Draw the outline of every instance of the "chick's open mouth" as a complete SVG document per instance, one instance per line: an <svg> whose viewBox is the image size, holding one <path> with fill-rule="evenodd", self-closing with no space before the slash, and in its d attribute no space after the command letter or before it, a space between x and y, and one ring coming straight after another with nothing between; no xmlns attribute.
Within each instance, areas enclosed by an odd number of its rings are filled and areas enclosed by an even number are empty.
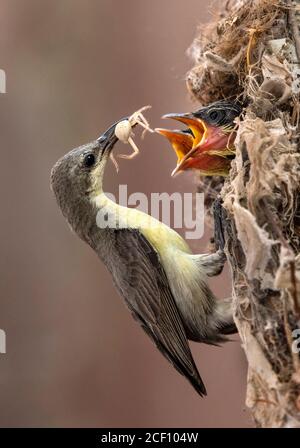
<svg viewBox="0 0 300 448"><path fill-rule="evenodd" d="M173 171L172 176L181 171L193 167L193 162L191 158L198 159L205 153L206 156L211 156L226 157L230 154L233 154L233 148L231 144L231 133L220 127L211 125L207 123L202 119L193 117L192 114L172 114L163 115L163 118L168 118L176 120L186 125L188 129L182 130L171 130L160 128L155 129L156 132L166 137L170 142L177 156L177 165ZM195 159L195 167L199 165ZM190 163L186 163L188 159Z"/></svg>

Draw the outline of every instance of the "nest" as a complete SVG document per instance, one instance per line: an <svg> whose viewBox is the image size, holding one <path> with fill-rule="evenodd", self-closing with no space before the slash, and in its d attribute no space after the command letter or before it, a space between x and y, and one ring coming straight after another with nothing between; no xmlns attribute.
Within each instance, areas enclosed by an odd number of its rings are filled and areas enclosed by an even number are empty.
<svg viewBox="0 0 300 448"><path fill-rule="evenodd" d="M193 98L203 105L223 99L238 98L245 106L243 116L237 121L236 154L229 176L226 180L213 183L207 178L198 179L198 188L208 192L206 203L209 208L216 196L221 197L228 217L224 223L227 245L227 256L232 273L235 316L249 364L247 402L259 426L300 426L300 367L299 354L292 352L293 332L300 325L300 213L299 196L300 174L299 132L300 54L299 26L296 6L288 1L254 0L250 1L230 1L218 20L199 32L189 51L195 63L187 76L187 87Z"/></svg>
<svg viewBox="0 0 300 448"><path fill-rule="evenodd" d="M197 99L203 106L220 99L240 96L245 97L245 89L249 72L249 66L259 59L265 40L271 37L276 39L276 33L279 39L282 35L285 24L283 17L286 10L280 6L277 0L263 0L259 1L247 1L238 8L238 3L231 14L229 14L233 7L232 2L228 2L225 10L224 17L207 27L199 30L199 35L194 41L188 52L195 61L195 65L187 75L187 86L193 98Z"/></svg>

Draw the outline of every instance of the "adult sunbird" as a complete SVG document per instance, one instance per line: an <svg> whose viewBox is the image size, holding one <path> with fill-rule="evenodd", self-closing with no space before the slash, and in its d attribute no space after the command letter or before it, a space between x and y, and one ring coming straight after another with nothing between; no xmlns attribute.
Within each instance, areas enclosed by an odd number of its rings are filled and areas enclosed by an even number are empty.
<svg viewBox="0 0 300 448"><path fill-rule="evenodd" d="M224 254L221 250L215 253L194 255L184 240L172 229L150 216L138 210L119 206L105 195L102 184L104 172L110 154L118 139L115 134L116 122L96 140L74 149L58 160L51 172L51 186L63 214L77 235L95 251L112 275L116 287L132 314L165 357L169 360L180 373L186 377L201 396L206 394L205 386L199 374L191 353L188 340L213 344L225 341L225 335L236 331L232 316L230 300L217 301L207 283L207 276L213 276L221 272L224 262ZM98 224L106 222L106 226Z"/></svg>

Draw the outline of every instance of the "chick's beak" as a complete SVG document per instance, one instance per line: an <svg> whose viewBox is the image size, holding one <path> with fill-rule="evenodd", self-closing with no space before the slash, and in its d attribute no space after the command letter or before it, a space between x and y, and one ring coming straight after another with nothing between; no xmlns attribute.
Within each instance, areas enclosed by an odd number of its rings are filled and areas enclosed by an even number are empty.
<svg viewBox="0 0 300 448"><path fill-rule="evenodd" d="M177 130L171 130L160 128L156 128L155 131L160 134L166 137L170 142L177 156L177 166L184 157L191 149L193 145L193 135L188 132Z"/></svg>
<svg viewBox="0 0 300 448"><path fill-rule="evenodd" d="M182 114L170 113L172 114L167 114L162 117L162 118L167 119L173 119L183 123L191 130L194 137L193 146L193 148L198 146L202 142L206 135L207 131L207 124L202 120L194 117L192 113L186 113Z"/></svg>
<svg viewBox="0 0 300 448"><path fill-rule="evenodd" d="M189 149L184 151L181 150L182 155L178 160L176 168L172 171L172 177L179 172L197 166L197 163L186 163L189 158L196 158L202 154L224 156L228 155L228 144L230 137L226 131L220 127L209 124L205 121L197 117L195 117L193 113L186 113L182 114L173 113L162 116L162 118L169 118L184 123L189 128L191 132L190 136L191 142ZM164 129L164 132L159 132L170 140L175 151L174 144L170 139L170 135ZM173 133L173 131L168 131L169 133Z"/></svg>

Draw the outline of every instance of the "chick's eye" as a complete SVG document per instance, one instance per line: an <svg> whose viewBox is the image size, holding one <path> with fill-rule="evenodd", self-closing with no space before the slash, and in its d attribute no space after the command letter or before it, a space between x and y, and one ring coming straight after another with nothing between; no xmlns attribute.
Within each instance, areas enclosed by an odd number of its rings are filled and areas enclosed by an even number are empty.
<svg viewBox="0 0 300 448"><path fill-rule="evenodd" d="M92 167L95 163L95 158L94 154L88 154L86 155L85 155L84 159L84 163L85 167Z"/></svg>
<svg viewBox="0 0 300 448"><path fill-rule="evenodd" d="M221 119L221 113L218 111L214 110L209 113L209 118L213 121L217 121L220 117Z"/></svg>

